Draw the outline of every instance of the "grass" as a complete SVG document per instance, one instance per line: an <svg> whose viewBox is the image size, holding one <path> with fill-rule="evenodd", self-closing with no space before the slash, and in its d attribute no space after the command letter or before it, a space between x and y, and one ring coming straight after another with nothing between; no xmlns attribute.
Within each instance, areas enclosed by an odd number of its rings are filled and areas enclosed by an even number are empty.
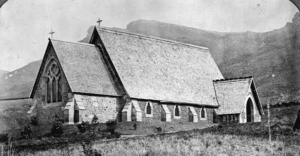
<svg viewBox="0 0 300 156"><path fill-rule="evenodd" d="M233 135L209 133L204 132L200 130L191 130L193 131L179 132L171 134L152 135L148 136L129 138L125 139L96 141L90 144L89 145L89 150L95 153L105 155L117 155L132 156L139 155L143 156L166 155L185 155L189 156L200 155L277 155L300 155L300 146L292 145L286 146L284 142L274 140L270 149L267 138L256 137L243 135ZM67 147L62 148L50 149L43 151L33 151L29 149L19 152L18 155L41 155L45 156L50 155L85 155L84 152L87 149L84 149L82 144L72 144Z"/></svg>
<svg viewBox="0 0 300 156"><path fill-rule="evenodd" d="M20 129L25 123L29 122L27 115L27 111L28 111L31 105L32 101L32 99L24 99L20 100L16 100L0 101L0 133L4 133L8 132L12 130L15 131L16 129Z"/></svg>
<svg viewBox="0 0 300 156"><path fill-rule="evenodd" d="M130 138L110 139L94 139L94 141L90 141L82 142L79 135L74 135L80 140L74 141L70 141L66 137L63 145L58 138L57 141L45 138L36 143L37 140L25 141L28 146L21 146L22 150L17 150L19 155L87 155L87 153L91 154L114 155L143 155L147 156L152 155L300 155L300 136L296 135L291 131L287 131L283 129L280 131L271 133L273 135L272 144L270 147L268 140L268 129L265 122L260 123L232 124L215 126L201 130L197 129L172 133L154 134L146 136L139 136ZM60 146L48 146L55 143Z"/></svg>
<svg viewBox="0 0 300 156"><path fill-rule="evenodd" d="M138 123L137 130L134 130L133 123L121 123L117 125L116 131L128 135L141 135L157 133L157 127L162 127L162 133L183 130L185 130L180 132L150 135L116 139L108 139L102 136L94 139L89 139L78 133L68 134L64 134L62 138L46 137L35 138L28 140L20 140L11 147L2 145L7 153L15 152L18 155L94 155L98 154L107 155L170 155L300 155L300 136L294 134L291 130L294 121L298 111L300 109L300 105L293 105L289 107L277 107L271 108L271 125L280 124L280 129L272 129L272 145L268 145L268 128L266 124L266 118L263 116L263 122L259 123L239 124L235 124L215 126L207 128L191 123L167 123L163 122L150 125L146 123ZM22 124L25 111L31 101L25 101L21 100L13 102L15 105L10 102L5 102L0 108L0 115L3 120L4 118L10 122L15 122L19 125ZM202 130L190 130L197 128L206 128ZM33 133L39 133L37 128ZM99 128L105 130L105 126Z"/></svg>

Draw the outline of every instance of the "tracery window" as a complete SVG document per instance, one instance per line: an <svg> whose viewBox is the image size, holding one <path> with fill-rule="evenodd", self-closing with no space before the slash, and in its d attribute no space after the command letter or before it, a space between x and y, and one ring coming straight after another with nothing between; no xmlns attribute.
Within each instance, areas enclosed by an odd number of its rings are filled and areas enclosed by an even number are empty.
<svg viewBox="0 0 300 156"><path fill-rule="evenodd" d="M201 120L205 120L207 115L206 113L206 109L205 108L201 108L200 113L200 118Z"/></svg>
<svg viewBox="0 0 300 156"><path fill-rule="evenodd" d="M151 114L151 107L149 103L147 106L147 114Z"/></svg>
<svg viewBox="0 0 300 156"><path fill-rule="evenodd" d="M176 117L180 117L180 113L179 106L177 105L175 106L174 115Z"/></svg>
<svg viewBox="0 0 300 156"><path fill-rule="evenodd" d="M45 86L47 87L46 92L46 99L47 103L60 102L62 101L62 87L61 73L59 68L56 62L54 61L52 61L50 65L48 67L46 71L47 71L46 80L47 85Z"/></svg>
<svg viewBox="0 0 300 156"><path fill-rule="evenodd" d="M153 106L151 102L147 102L146 104L145 111L146 117L153 117Z"/></svg>

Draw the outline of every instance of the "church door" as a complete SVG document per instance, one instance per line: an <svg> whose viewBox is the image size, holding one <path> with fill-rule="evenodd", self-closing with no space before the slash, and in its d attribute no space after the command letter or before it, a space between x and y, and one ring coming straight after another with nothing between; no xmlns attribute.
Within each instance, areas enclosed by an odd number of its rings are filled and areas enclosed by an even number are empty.
<svg viewBox="0 0 300 156"><path fill-rule="evenodd" d="M246 117L247 121L248 122L253 122L254 116L253 107L253 103L251 99L249 98L246 105L246 113L247 119Z"/></svg>
<svg viewBox="0 0 300 156"><path fill-rule="evenodd" d="M79 121L79 110L75 110L74 113L74 123L80 122Z"/></svg>

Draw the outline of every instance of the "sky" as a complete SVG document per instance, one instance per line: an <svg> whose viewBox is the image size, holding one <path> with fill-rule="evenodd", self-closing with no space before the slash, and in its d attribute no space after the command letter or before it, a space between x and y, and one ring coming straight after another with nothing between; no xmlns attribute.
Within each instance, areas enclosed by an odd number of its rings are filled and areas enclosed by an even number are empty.
<svg viewBox="0 0 300 156"><path fill-rule="evenodd" d="M287 22L291 22L295 14L299 10L288 0L175 0L91 0L10 0L0 8L0 69L10 71L17 69L33 61L40 60L44 55L51 29L55 32L53 39L72 41L76 42L84 38L87 34L87 30L90 26L95 25L98 18L103 20L102 25L108 27L114 27L125 28L129 22L141 19L152 20L175 24L207 30L225 32L243 32L247 31L262 32L269 31L283 27Z"/></svg>

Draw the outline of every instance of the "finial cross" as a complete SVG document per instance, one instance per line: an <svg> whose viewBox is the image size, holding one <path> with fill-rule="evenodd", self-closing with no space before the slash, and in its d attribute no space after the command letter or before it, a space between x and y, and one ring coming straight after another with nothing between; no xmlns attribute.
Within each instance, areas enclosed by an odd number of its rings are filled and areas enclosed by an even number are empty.
<svg viewBox="0 0 300 156"><path fill-rule="evenodd" d="M52 30L48 33L52 36L50 37L53 38L53 34L56 33L51 29Z"/></svg>
<svg viewBox="0 0 300 156"><path fill-rule="evenodd" d="M100 23L104 20L100 20L100 19L99 17L97 21L99 27L100 27Z"/></svg>

